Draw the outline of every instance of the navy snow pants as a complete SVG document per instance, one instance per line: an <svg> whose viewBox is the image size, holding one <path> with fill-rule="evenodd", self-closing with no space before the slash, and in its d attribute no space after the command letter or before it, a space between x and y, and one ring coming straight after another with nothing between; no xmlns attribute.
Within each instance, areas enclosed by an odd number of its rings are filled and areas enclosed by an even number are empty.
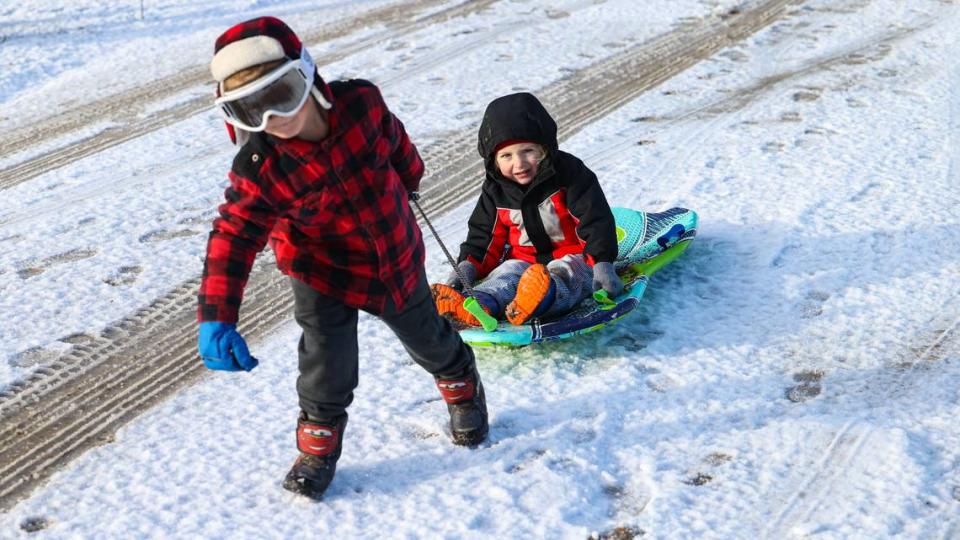
<svg viewBox="0 0 960 540"><path fill-rule="evenodd" d="M295 318L303 331L298 350L300 373L297 382L300 408L315 420L332 420L344 414L353 399L353 392L358 383L358 339L357 332L358 310L322 294L299 280L291 279L295 300ZM421 275L417 287L402 310L397 310L392 301L388 299L385 310L379 317L396 335L415 362L437 378L455 378L474 366L475 361L472 349L464 343L448 321L438 315L425 276Z"/></svg>

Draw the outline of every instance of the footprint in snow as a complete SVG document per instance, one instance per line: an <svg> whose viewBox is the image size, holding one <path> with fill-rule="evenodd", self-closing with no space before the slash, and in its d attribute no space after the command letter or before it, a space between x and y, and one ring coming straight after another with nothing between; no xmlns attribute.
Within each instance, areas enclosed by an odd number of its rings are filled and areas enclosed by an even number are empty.
<svg viewBox="0 0 960 540"><path fill-rule="evenodd" d="M626 493L626 489L624 486L617 484L611 484L603 486L603 494L613 499L619 499L623 498Z"/></svg>
<svg viewBox="0 0 960 540"><path fill-rule="evenodd" d="M745 53L741 51L735 50L731 50L720 54L719 56L723 57L731 61L739 63L747 62L750 57Z"/></svg>
<svg viewBox="0 0 960 540"><path fill-rule="evenodd" d="M773 268L780 268L784 266L794 254L796 252L801 249L801 245L797 243L790 243L779 250L779 251L774 257L770 264Z"/></svg>
<svg viewBox="0 0 960 540"><path fill-rule="evenodd" d="M736 16L741 14L743 12L740 8L735 6L731 8L724 13L719 16L721 20L727 20L728 18Z"/></svg>
<svg viewBox="0 0 960 540"><path fill-rule="evenodd" d="M182 229L178 230L162 230L152 231L143 235L138 239L142 243L154 243L179 238L198 235L203 233L194 230L186 229Z"/></svg>
<svg viewBox="0 0 960 540"><path fill-rule="evenodd" d="M10 358L8 362L12 367L25 368L43 365L59 358L61 353L41 347L34 347L15 354Z"/></svg>
<svg viewBox="0 0 960 540"><path fill-rule="evenodd" d="M802 117L800 113L793 111L789 112L785 112L781 114L780 119L781 122L790 123L802 122Z"/></svg>
<svg viewBox="0 0 960 540"><path fill-rule="evenodd" d="M772 141L768 142L761 148L762 152L771 154L780 152L786 147L785 143L778 141Z"/></svg>
<svg viewBox="0 0 960 540"><path fill-rule="evenodd" d="M20 529L28 533L38 532L45 529L50 525L50 521L44 517L35 516L33 517L28 517L21 522Z"/></svg>
<svg viewBox="0 0 960 540"><path fill-rule="evenodd" d="M638 352L646 348L646 344L640 341L633 336L629 335L621 335L610 340L607 344L609 346L621 347L630 352Z"/></svg>
<svg viewBox="0 0 960 540"><path fill-rule="evenodd" d="M589 540L632 540L636 538L640 538L645 536L646 532L642 529L632 526L619 526L599 534L599 536L590 535Z"/></svg>
<svg viewBox="0 0 960 540"><path fill-rule="evenodd" d="M595 430L588 428L585 429L581 428L572 428L570 431L572 441L578 444L587 443L596 439L597 435Z"/></svg>
<svg viewBox="0 0 960 540"><path fill-rule="evenodd" d="M710 466L715 467L722 465L731 461L733 458L729 455L722 452L713 452L705 457L703 460L704 463Z"/></svg>
<svg viewBox="0 0 960 540"><path fill-rule="evenodd" d="M85 333L74 333L60 339L59 341L72 345L82 344L91 342L95 340L95 337Z"/></svg>
<svg viewBox="0 0 960 540"><path fill-rule="evenodd" d="M29 268L22 269L17 272L18 277L22 279L26 279L43 273L46 270L43 268L31 267Z"/></svg>
<svg viewBox="0 0 960 540"><path fill-rule="evenodd" d="M843 58L844 59L840 62L847 65L860 65L868 63L870 61L864 54L858 53L852 53Z"/></svg>
<svg viewBox="0 0 960 540"><path fill-rule="evenodd" d="M142 272L142 268L138 266L122 266L103 281L112 286L128 285L133 283L137 280L137 276Z"/></svg>
<svg viewBox="0 0 960 540"><path fill-rule="evenodd" d="M438 432L419 426L411 426L405 429L407 436L420 440L426 440L435 438L439 436Z"/></svg>
<svg viewBox="0 0 960 540"><path fill-rule="evenodd" d="M25 279L41 274L52 266L81 260L93 257L99 252L94 249L90 249L78 248L43 259L39 261L31 261L28 266L21 268L18 272L18 276Z"/></svg>
<svg viewBox="0 0 960 540"><path fill-rule="evenodd" d="M809 102L818 100L820 98L822 90L818 88L811 88L799 91L798 91L793 94L792 99L796 102Z"/></svg>
<svg viewBox="0 0 960 540"><path fill-rule="evenodd" d="M192 216L186 217L178 221L178 225L185 225L189 226L194 225L207 225L213 220L213 216L201 215Z"/></svg>
<svg viewBox="0 0 960 540"><path fill-rule="evenodd" d="M545 455L547 451L542 448L535 448L537 449L528 450L524 452L519 456L518 460L511 465L507 470L508 473L513 474L520 472L527 468L528 466L537 461Z"/></svg>
<svg viewBox="0 0 960 540"><path fill-rule="evenodd" d="M713 480L713 476L703 473L697 473L697 474L687 478L688 479L683 480L683 483L694 486L701 486L707 484Z"/></svg>
<svg viewBox="0 0 960 540"><path fill-rule="evenodd" d="M699 25L702 21L702 17L692 16L684 16L677 19L677 25Z"/></svg>
<svg viewBox="0 0 960 540"><path fill-rule="evenodd" d="M824 373L818 370L807 370L798 372L793 375L793 379L797 384L787 389L785 393L786 398L792 402L797 403L801 403L809 400L819 395L822 392L821 383Z"/></svg>
<svg viewBox="0 0 960 540"><path fill-rule="evenodd" d="M868 242L868 244L873 252L880 255L889 255L894 248L895 240L892 234L886 231L880 231L870 235Z"/></svg>
<svg viewBox="0 0 960 540"><path fill-rule="evenodd" d="M652 390L656 392L665 392L680 385L677 380L670 376L662 373L658 373L646 379L646 385Z"/></svg>
<svg viewBox="0 0 960 540"><path fill-rule="evenodd" d="M807 293L802 301L797 306L800 312L801 318L808 319L816 317L822 314L823 310L823 305L830 297L829 293L817 290L812 290Z"/></svg>

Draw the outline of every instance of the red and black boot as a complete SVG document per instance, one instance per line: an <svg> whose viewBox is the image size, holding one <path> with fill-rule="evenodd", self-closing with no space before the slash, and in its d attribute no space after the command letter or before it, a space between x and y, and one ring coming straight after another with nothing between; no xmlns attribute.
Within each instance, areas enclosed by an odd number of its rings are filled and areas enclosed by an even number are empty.
<svg viewBox="0 0 960 540"><path fill-rule="evenodd" d="M341 453L343 431L347 422L346 413L334 422L321 422L308 419L305 413L301 413L298 423L297 434L297 446L301 453L287 475L283 483L285 489L319 501L333 478L336 470L336 465Z"/></svg>
<svg viewBox="0 0 960 540"><path fill-rule="evenodd" d="M437 378L436 383L447 405L450 416L450 424L453 441L456 445L473 446L485 441L488 433L488 418L483 387L478 373L475 367L471 367L463 376L451 378Z"/></svg>

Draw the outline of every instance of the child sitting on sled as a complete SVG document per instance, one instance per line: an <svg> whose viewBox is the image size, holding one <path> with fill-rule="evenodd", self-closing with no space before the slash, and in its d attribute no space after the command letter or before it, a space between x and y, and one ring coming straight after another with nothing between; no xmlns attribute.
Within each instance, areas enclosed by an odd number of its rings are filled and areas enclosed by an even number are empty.
<svg viewBox="0 0 960 540"><path fill-rule="evenodd" d="M431 286L439 313L462 323L477 326L480 322L464 308L463 285L472 286L477 279L486 278L471 291L486 312L499 319L504 315L511 324L520 325L534 318L558 315L571 309L594 291L602 288L612 297L619 295L624 287L613 266L618 250L614 217L595 174L576 157L558 149L556 123L536 97L527 92L498 97L487 106L480 128L478 149L485 162L486 176L479 199L468 223L468 237L461 246L457 269L442 283Z"/></svg>

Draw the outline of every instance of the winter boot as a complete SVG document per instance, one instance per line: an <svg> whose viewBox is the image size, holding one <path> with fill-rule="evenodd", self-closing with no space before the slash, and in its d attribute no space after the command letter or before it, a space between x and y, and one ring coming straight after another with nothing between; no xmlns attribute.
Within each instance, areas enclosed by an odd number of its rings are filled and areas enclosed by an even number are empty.
<svg viewBox="0 0 960 540"><path fill-rule="evenodd" d="M333 422L320 422L309 419L305 413L301 413L298 423L297 434L297 445L301 453L283 481L283 488L319 501L333 478L336 470L336 465L341 453L343 431L347 422L346 413Z"/></svg>
<svg viewBox="0 0 960 540"><path fill-rule="evenodd" d="M514 300L506 307L506 316L510 323L516 325L524 324L530 319L546 312L553 303L556 295L556 287L546 267L542 264L534 264L527 268L521 276L517 286L517 290Z"/></svg>
<svg viewBox="0 0 960 540"><path fill-rule="evenodd" d="M468 446L473 446L485 441L488 431L488 418L483 387L476 366L471 366L463 376L451 378L436 378L436 384L449 408L451 432L454 444Z"/></svg>
<svg viewBox="0 0 960 540"><path fill-rule="evenodd" d="M482 326L474 315L468 312L463 305L465 296L454 288L444 284L433 284L430 289L439 314L466 325L475 326ZM496 310L492 307L496 302L491 295L475 291L474 294L483 309L489 314L494 314Z"/></svg>

